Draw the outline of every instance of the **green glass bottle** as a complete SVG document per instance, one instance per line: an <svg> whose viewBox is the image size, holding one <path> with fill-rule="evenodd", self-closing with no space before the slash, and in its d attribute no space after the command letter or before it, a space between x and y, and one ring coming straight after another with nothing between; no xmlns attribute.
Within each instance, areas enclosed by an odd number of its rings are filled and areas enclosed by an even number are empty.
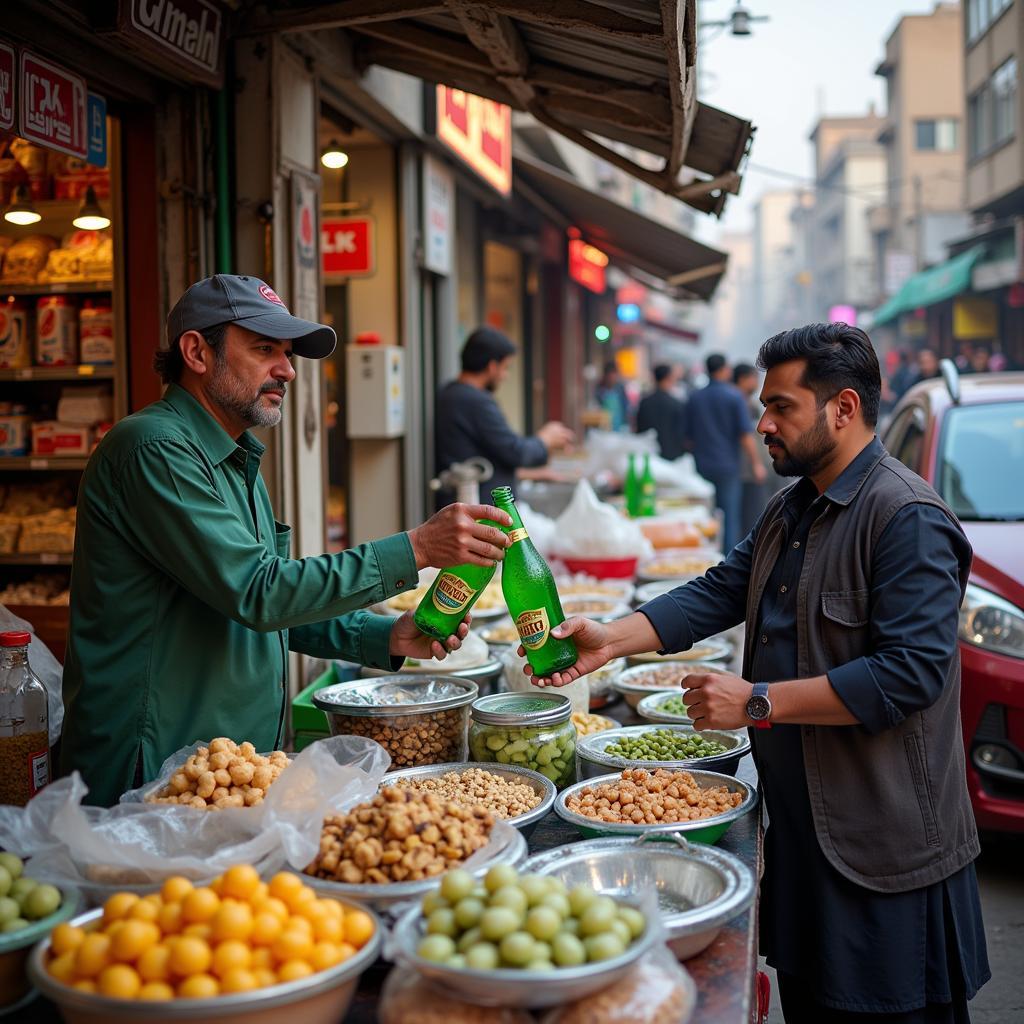
<svg viewBox="0 0 1024 1024"><path fill-rule="evenodd" d="M504 598L525 650L527 658L537 676L544 677L571 667L579 657L572 639L559 640L551 636L551 630L565 620L551 570L530 539L515 505L512 488L500 487L491 491L494 504L512 518L512 527L505 528L511 543L505 554L502 572L502 587Z"/></svg>
<svg viewBox="0 0 1024 1024"><path fill-rule="evenodd" d="M624 483L624 491L626 510L630 518L638 515L638 505L639 481L636 469L636 458L634 454L629 452L626 476Z"/></svg>
<svg viewBox="0 0 1024 1024"><path fill-rule="evenodd" d="M639 507L638 514L642 516L654 516L656 512L656 486L650 463L650 454L645 454L644 459L644 468L638 485L639 498L638 503Z"/></svg>
<svg viewBox="0 0 1024 1024"><path fill-rule="evenodd" d="M440 571L414 613L415 624L421 632L443 642L456 633L465 616L471 609L496 572L496 565L484 566L464 564ZM505 531L500 525L489 520L480 520L485 524Z"/></svg>

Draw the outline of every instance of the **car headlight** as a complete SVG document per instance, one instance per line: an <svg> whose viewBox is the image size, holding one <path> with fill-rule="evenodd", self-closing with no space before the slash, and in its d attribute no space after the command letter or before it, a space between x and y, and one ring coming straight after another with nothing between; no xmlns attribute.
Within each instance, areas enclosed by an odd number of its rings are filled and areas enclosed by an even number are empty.
<svg viewBox="0 0 1024 1024"><path fill-rule="evenodd" d="M973 584L968 584L959 615L959 637L965 642L985 650L1024 659L1024 611L993 593Z"/></svg>

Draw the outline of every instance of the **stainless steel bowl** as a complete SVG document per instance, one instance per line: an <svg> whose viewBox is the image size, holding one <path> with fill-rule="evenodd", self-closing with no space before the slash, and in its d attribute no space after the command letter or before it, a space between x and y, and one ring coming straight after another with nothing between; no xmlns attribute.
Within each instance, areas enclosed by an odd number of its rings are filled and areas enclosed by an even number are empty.
<svg viewBox="0 0 1024 1024"><path fill-rule="evenodd" d="M303 874L303 881L321 895L326 895L345 899L371 908L382 914L394 914L400 904L419 900L438 885L439 877L415 881L377 884L367 883L356 884L331 881ZM508 828L506 840L488 857L472 867L464 866L476 876L482 876L495 864L509 864L517 868L529 854L526 840L516 828Z"/></svg>
<svg viewBox="0 0 1024 1024"><path fill-rule="evenodd" d="M682 770L698 767L703 770L735 775L741 759L750 749L750 742L746 730L727 731L703 730L699 735L729 748L720 754L697 758L662 761L633 760L606 753L606 748L624 738L631 738L656 730L663 730L688 736L697 734L692 725L678 724L649 724L607 730L580 738L576 750L578 779L594 778L614 770L636 768Z"/></svg>
<svg viewBox="0 0 1024 1024"><path fill-rule="evenodd" d="M721 663L694 661L692 662L667 662L660 664L635 665L622 671L614 682L615 689L623 696L631 707L636 708L642 698L653 693L682 693L682 681L686 675L697 672L712 673L723 673L728 670ZM671 684L657 685L644 681L646 676L652 673L672 680Z"/></svg>
<svg viewBox="0 0 1024 1024"><path fill-rule="evenodd" d="M402 677L419 673L428 672L436 677L469 680L476 683L480 694L493 692L499 683L503 669L501 661L493 657L481 664L450 672L429 663L422 664L416 669L403 670L398 674ZM364 666L360 669L361 678L374 678L393 674L389 670L377 669Z"/></svg>
<svg viewBox="0 0 1024 1024"><path fill-rule="evenodd" d="M451 772L461 773L472 768L477 768L503 778L528 784L540 798L540 802L530 811L504 820L517 829L528 839L539 822L550 810L557 794L555 784L539 773L519 766L477 762L455 762L444 764L404 769L388 773L383 780L383 785L390 785L402 779L420 780L430 778L439 778Z"/></svg>
<svg viewBox="0 0 1024 1024"><path fill-rule="evenodd" d="M416 947L425 933L425 922L420 907L413 907L403 915L392 930L392 940L400 962L409 964L432 983L459 999L485 1006L511 1006L527 1008L545 1008L578 999L613 984L627 973L634 964L650 951L659 938L658 930L649 926L620 957L583 965L540 972L518 969L475 970L468 968L455 968L425 960L416 954Z"/></svg>
<svg viewBox="0 0 1024 1024"><path fill-rule="evenodd" d="M617 699L619 695L614 685L619 674L626 666L626 659L621 657L612 659L603 666L587 676L590 697L589 706L591 710L601 708Z"/></svg>
<svg viewBox="0 0 1024 1024"><path fill-rule="evenodd" d="M678 652L662 655L655 652L646 652L630 656L629 661L630 665L651 664L664 664L670 662L720 662L727 661L732 655L732 645L727 641L719 637L712 637L696 643L687 651Z"/></svg>
<svg viewBox="0 0 1024 1024"><path fill-rule="evenodd" d="M607 836L638 836L652 834L680 833L690 841L713 844L726 832L732 823L752 810L757 805L758 795L756 789L741 780L731 776L693 768L685 769L700 787L724 786L731 791L741 793L743 798L738 806L714 817L684 822L666 822L658 825L606 822L570 811L566 805L567 800L584 788L619 781L622 774L618 772L579 782L559 793L554 805L554 812L565 821L576 826L586 839Z"/></svg>
<svg viewBox="0 0 1024 1024"><path fill-rule="evenodd" d="M32 952L28 965L30 979L44 995L57 1005L65 1021L71 1024L118 1022L168 1022L187 1021L191 1024L282 1024L335 1024L344 1017L356 989L359 977L377 958L382 942L383 924L376 919L374 935L360 950L343 963L300 980L248 992L203 999L178 999L160 1002L117 999L79 991L56 980L45 969L50 940L39 943ZM95 909L72 920L72 924L91 930L98 926L103 910Z"/></svg>
<svg viewBox="0 0 1024 1024"><path fill-rule="evenodd" d="M690 842L677 832L669 836L674 842L648 842L649 836L593 839L553 849L529 858L523 870L557 877L570 888L583 884L619 899L634 900L650 889L656 891L661 920L668 937L668 944L680 961L701 953L715 940L723 925L751 907L757 888L752 871L737 857L715 847Z"/></svg>
<svg viewBox="0 0 1024 1024"><path fill-rule="evenodd" d="M651 694L640 699L636 707L638 715L648 721L657 723L670 724L692 725L692 719L687 715L680 715L663 709L664 704L670 699L682 697L680 693L673 692Z"/></svg>

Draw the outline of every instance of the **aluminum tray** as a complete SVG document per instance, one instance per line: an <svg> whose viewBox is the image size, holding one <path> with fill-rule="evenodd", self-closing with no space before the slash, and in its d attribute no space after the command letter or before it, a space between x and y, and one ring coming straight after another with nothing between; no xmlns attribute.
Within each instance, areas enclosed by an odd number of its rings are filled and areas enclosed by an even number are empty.
<svg viewBox="0 0 1024 1024"><path fill-rule="evenodd" d="M656 890L662 923L668 936L668 944L679 960L687 960L709 947L726 923L750 908L757 890L753 873L739 858L716 847L689 842L679 833L670 834L676 845L665 842L648 842L649 836L606 838L583 841L543 852L528 859L523 870L558 877L570 888L583 883L618 899L635 900L647 890Z"/></svg>
<svg viewBox="0 0 1024 1024"><path fill-rule="evenodd" d="M703 770L735 775L741 759L750 749L750 741L746 730L727 731L703 730L700 735L730 748L724 753L698 758L662 761L633 760L605 753L605 748L623 738L633 737L656 730L664 730L689 736L696 733L692 725L653 723L607 730L580 738L577 744L576 753L578 778L582 780L605 774L610 771L631 768L686 770L697 767Z"/></svg>
<svg viewBox="0 0 1024 1024"><path fill-rule="evenodd" d="M416 767L388 772L381 785L390 785L401 779L415 779L438 778L450 772L461 773L472 768L478 768L497 776L529 784L533 790L541 796L541 802L529 812L504 820L522 833L527 838L551 809L557 794L555 784L538 772L518 766L476 762L453 762L444 764Z"/></svg>
<svg viewBox="0 0 1024 1024"><path fill-rule="evenodd" d="M554 805L554 812L565 821L576 826L584 838L597 838L607 836L639 836L651 834L662 835L669 833L678 833L693 842L713 844L728 830L732 823L752 810L757 805L758 797L756 789L741 780L728 775L691 768L686 769L701 788L724 785L731 791L743 794L742 802L736 807L715 817L685 822L663 823L657 825L605 822L572 812L566 806L566 801L581 789L619 780L622 774L617 772L576 783L559 793Z"/></svg>
<svg viewBox="0 0 1024 1024"><path fill-rule="evenodd" d="M698 672L707 673L724 673L728 671L721 662L692 661L686 662L673 662L658 664L648 664L634 665L620 673L614 683L614 687L626 700L631 707L636 708L642 698L653 693L681 693L684 688L682 681L686 675ZM671 685L658 686L642 683L643 676L652 672L663 673L670 676L675 675L679 678Z"/></svg>

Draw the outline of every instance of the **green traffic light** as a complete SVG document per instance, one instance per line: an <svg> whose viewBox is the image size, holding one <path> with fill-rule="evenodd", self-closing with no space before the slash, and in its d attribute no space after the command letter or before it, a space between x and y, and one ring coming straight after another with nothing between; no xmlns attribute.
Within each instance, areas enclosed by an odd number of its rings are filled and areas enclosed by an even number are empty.
<svg viewBox="0 0 1024 1024"><path fill-rule="evenodd" d="M595 327L594 333L597 340L603 343L608 341L611 336L611 329L606 325L602 324Z"/></svg>

